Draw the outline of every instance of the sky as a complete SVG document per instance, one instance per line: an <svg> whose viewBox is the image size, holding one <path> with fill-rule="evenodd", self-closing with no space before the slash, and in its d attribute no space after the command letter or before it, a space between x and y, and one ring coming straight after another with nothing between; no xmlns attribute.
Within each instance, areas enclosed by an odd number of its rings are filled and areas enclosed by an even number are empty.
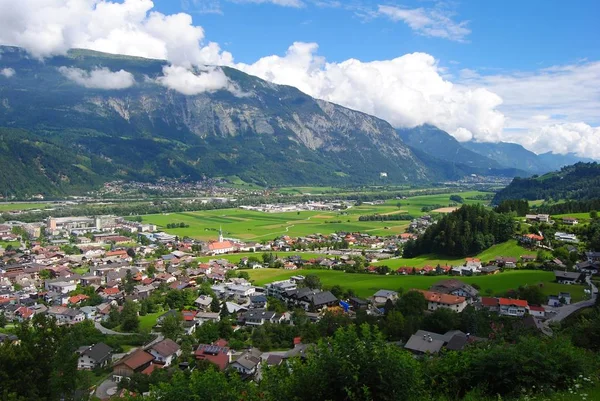
<svg viewBox="0 0 600 401"><path fill-rule="evenodd" d="M600 40L600 1L582 0L572 3L550 0L457 1L289 0L21 0L0 0L0 44L23 46L38 60L78 48L165 59L171 62L155 82L188 95L219 90L238 91L217 66L230 66L278 84L294 85L309 95L381 117L396 127L411 127L427 123L443 128L460 141L516 142L535 152L573 153L600 160ZM61 74L84 87L117 90L137 84L131 73L98 67L90 71L61 67ZM4 68L0 57L0 83L20 72Z"/></svg>

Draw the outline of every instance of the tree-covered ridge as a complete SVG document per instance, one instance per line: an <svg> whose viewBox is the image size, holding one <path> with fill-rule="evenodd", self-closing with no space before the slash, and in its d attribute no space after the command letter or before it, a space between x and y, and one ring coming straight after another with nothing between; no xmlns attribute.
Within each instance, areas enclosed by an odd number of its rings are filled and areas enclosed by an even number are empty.
<svg viewBox="0 0 600 401"><path fill-rule="evenodd" d="M429 227L421 237L414 241L410 241L405 245L403 257L410 258L423 254L434 253L460 257L479 253L495 244L509 240L513 236L515 223L510 215L497 213L486 209L481 205L464 205L459 209L444 216L435 224Z"/></svg>
<svg viewBox="0 0 600 401"><path fill-rule="evenodd" d="M578 163L571 166L563 167L560 171L530 178L515 178L510 185L497 193L493 201L494 204L498 204L504 200L513 199L540 200L538 199L551 200L561 200L565 199L574 200L587 200L595 198L600 198L600 164L596 163Z"/></svg>

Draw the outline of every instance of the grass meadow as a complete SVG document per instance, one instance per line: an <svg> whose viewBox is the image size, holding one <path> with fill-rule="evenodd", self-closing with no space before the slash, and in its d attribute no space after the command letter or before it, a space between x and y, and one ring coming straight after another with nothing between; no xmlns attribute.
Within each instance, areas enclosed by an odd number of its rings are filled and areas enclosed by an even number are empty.
<svg viewBox="0 0 600 401"><path fill-rule="evenodd" d="M356 232L364 232L376 235L387 235L403 233L408 226L409 221L357 221L360 215L405 213L415 216L422 216L421 208L425 206L441 205L448 206L450 194L417 196L402 200L390 200L380 205L371 205L365 204L340 212L329 212L311 211L276 213L267 213L234 209L225 209L206 211L148 215L143 216L143 222L156 224L165 231L171 234L205 240L216 239L221 226L225 236L251 241L269 240L282 235L301 236L318 233L329 234L341 231ZM466 200L467 197L482 194L481 192L472 191L459 193L467 203L476 203L482 201ZM170 229L165 228L168 223L185 223L190 227Z"/></svg>
<svg viewBox="0 0 600 401"><path fill-rule="evenodd" d="M280 269L257 269L248 271L255 284L260 285L279 280L284 280L294 275L300 275L314 274L318 276L324 286L340 285L341 287L354 290L357 295L363 297L372 296L377 290L384 289L393 290L426 289L436 282L449 277L445 276L397 275L354 274L330 270L300 270L292 271ZM532 285L543 284L542 290L547 295L557 294L559 291L570 292L574 302L584 299L584 286L563 285L554 283L554 272L526 270L508 271L494 275L467 277L460 277L460 280L470 284L478 284L483 294L489 289L494 294L501 294L511 289L515 289L522 285Z"/></svg>

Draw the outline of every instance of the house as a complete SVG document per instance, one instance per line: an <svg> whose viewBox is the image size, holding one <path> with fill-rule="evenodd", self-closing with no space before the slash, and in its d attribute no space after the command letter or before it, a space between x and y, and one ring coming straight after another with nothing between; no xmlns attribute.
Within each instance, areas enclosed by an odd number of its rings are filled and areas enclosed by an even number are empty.
<svg viewBox="0 0 600 401"><path fill-rule="evenodd" d="M85 320L85 314L79 310L61 306L53 306L48 309L47 315L54 317L57 321L58 324L73 324L78 323Z"/></svg>
<svg viewBox="0 0 600 401"><path fill-rule="evenodd" d="M92 370L101 367L107 366L111 360L113 349L104 343L98 343L91 346L86 346L79 349L78 369L83 370L83 369Z"/></svg>
<svg viewBox="0 0 600 401"><path fill-rule="evenodd" d="M207 311L209 310L213 299L211 296L204 295L200 295L194 302L194 305L198 307L200 310Z"/></svg>
<svg viewBox="0 0 600 401"><path fill-rule="evenodd" d="M521 317L525 315L527 311L528 305L527 301L523 300L503 298L498 298L499 310L499 314L507 316L514 316Z"/></svg>
<svg viewBox="0 0 600 401"><path fill-rule="evenodd" d="M585 281L585 274L581 272L570 272L555 270L554 272L557 283L562 284L577 284L581 283Z"/></svg>
<svg viewBox="0 0 600 401"><path fill-rule="evenodd" d="M449 350L456 351L461 351L469 343L477 340L481 340L464 333L458 330L449 331L442 335L437 333L419 330L411 336L403 347L417 355L430 354L438 353L444 347Z"/></svg>
<svg viewBox="0 0 600 401"><path fill-rule="evenodd" d="M128 378L132 376L136 373L140 373L150 366L154 358L151 354L140 348L125 356L113 365L113 379L115 382L119 382L124 378Z"/></svg>
<svg viewBox="0 0 600 401"><path fill-rule="evenodd" d="M265 309L267 306L267 298L263 295L256 295L250 297L250 308L253 309Z"/></svg>
<svg viewBox="0 0 600 401"><path fill-rule="evenodd" d="M260 368L261 358L262 352L255 348L252 348L241 355L234 361L228 366L233 369L245 376L251 376L256 374Z"/></svg>
<svg viewBox="0 0 600 401"><path fill-rule="evenodd" d="M199 326L208 321L215 322L221 321L220 320L220 314L217 312L198 312L195 316L195 320L197 321L197 325Z"/></svg>
<svg viewBox="0 0 600 401"><path fill-rule="evenodd" d="M153 345L148 351L154 358L156 362L168 367L172 363L175 358L181 354L181 351L179 345L170 339L165 339Z"/></svg>
<svg viewBox="0 0 600 401"><path fill-rule="evenodd" d="M536 258L537 259L536 255L521 255L521 260L525 263L535 262Z"/></svg>
<svg viewBox="0 0 600 401"><path fill-rule="evenodd" d="M588 261L591 262L600 262L600 252L586 252L585 255Z"/></svg>
<svg viewBox="0 0 600 401"><path fill-rule="evenodd" d="M549 223L550 219L550 216L546 214L539 214L535 215L531 214L528 214L524 217L529 221L534 221L546 223Z"/></svg>
<svg viewBox="0 0 600 401"><path fill-rule="evenodd" d="M272 311L268 311L264 309L255 309L247 311L241 314L239 320L247 325L262 325L267 322L274 323L275 321L276 312Z"/></svg>
<svg viewBox="0 0 600 401"><path fill-rule="evenodd" d="M230 361L231 353L228 347L214 344L200 344L197 348L194 353L196 360L206 360L214 364L222 371L226 369Z"/></svg>
<svg viewBox="0 0 600 401"><path fill-rule="evenodd" d="M464 297L470 302L477 299L479 293L477 289L470 285L460 280L456 279L444 279L446 280L441 280L433 284L430 288L431 291L436 292Z"/></svg>
<svg viewBox="0 0 600 401"><path fill-rule="evenodd" d="M571 226L579 224L578 223L578 219L577 219L573 217L563 217L562 219L562 223L566 225L571 225Z"/></svg>
<svg viewBox="0 0 600 401"><path fill-rule="evenodd" d="M556 232L555 235L555 240L563 242L574 243L580 242L579 241L575 234L566 233L562 232Z"/></svg>
<svg viewBox="0 0 600 401"><path fill-rule="evenodd" d="M499 305L498 298L486 297L481 297L481 307L487 309L492 312L499 312Z"/></svg>
<svg viewBox="0 0 600 401"><path fill-rule="evenodd" d="M428 303L428 310L433 311L437 310L439 308L445 308L453 310L457 312L461 312L467 305L467 301L465 297L458 296L436 292L430 291L420 290L416 290L423 294Z"/></svg>
<svg viewBox="0 0 600 401"><path fill-rule="evenodd" d="M483 275L491 275L498 274L500 271L500 267L496 265L491 265L487 266L483 266L481 269L480 273Z"/></svg>
<svg viewBox="0 0 600 401"><path fill-rule="evenodd" d="M348 301L349 303L355 311L358 310L364 310L368 308L369 304L370 303L366 300L361 298L355 297L351 297Z"/></svg>
<svg viewBox="0 0 600 401"><path fill-rule="evenodd" d="M551 306L558 307L563 305L567 305L571 303L571 293L561 292L557 295L550 295L548 299L548 305Z"/></svg>
<svg viewBox="0 0 600 401"><path fill-rule="evenodd" d="M396 302L398 298L398 293L394 291L388 290L378 290L373 296L373 300L375 304L385 304L388 300L394 302Z"/></svg>
<svg viewBox="0 0 600 401"><path fill-rule="evenodd" d="M496 257L495 261L498 266L508 268L514 268L516 267L517 259L513 257L506 257L498 256L500 257Z"/></svg>
<svg viewBox="0 0 600 401"><path fill-rule="evenodd" d="M546 312L543 306L528 305L528 310L530 315L535 317L544 318L545 316L545 312Z"/></svg>

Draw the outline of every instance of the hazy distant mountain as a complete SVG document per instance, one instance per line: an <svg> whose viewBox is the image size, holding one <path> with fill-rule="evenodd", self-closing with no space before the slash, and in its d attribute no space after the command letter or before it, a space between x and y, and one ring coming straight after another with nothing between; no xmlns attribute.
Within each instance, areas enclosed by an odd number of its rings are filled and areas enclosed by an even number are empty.
<svg viewBox="0 0 600 401"><path fill-rule="evenodd" d="M572 153L567 154L563 155L559 154L555 154L551 152L547 152L539 155L538 156L543 163L547 166L547 168L551 171L557 170L563 167L581 162L586 163L594 162L595 160L587 158L580 157Z"/></svg>
<svg viewBox="0 0 600 401"><path fill-rule="evenodd" d="M539 156L518 144L508 143L503 142L495 143L464 142L460 144L470 150L495 161L504 166L509 166L535 174L543 173L557 169L548 165L546 161L542 160Z"/></svg>

